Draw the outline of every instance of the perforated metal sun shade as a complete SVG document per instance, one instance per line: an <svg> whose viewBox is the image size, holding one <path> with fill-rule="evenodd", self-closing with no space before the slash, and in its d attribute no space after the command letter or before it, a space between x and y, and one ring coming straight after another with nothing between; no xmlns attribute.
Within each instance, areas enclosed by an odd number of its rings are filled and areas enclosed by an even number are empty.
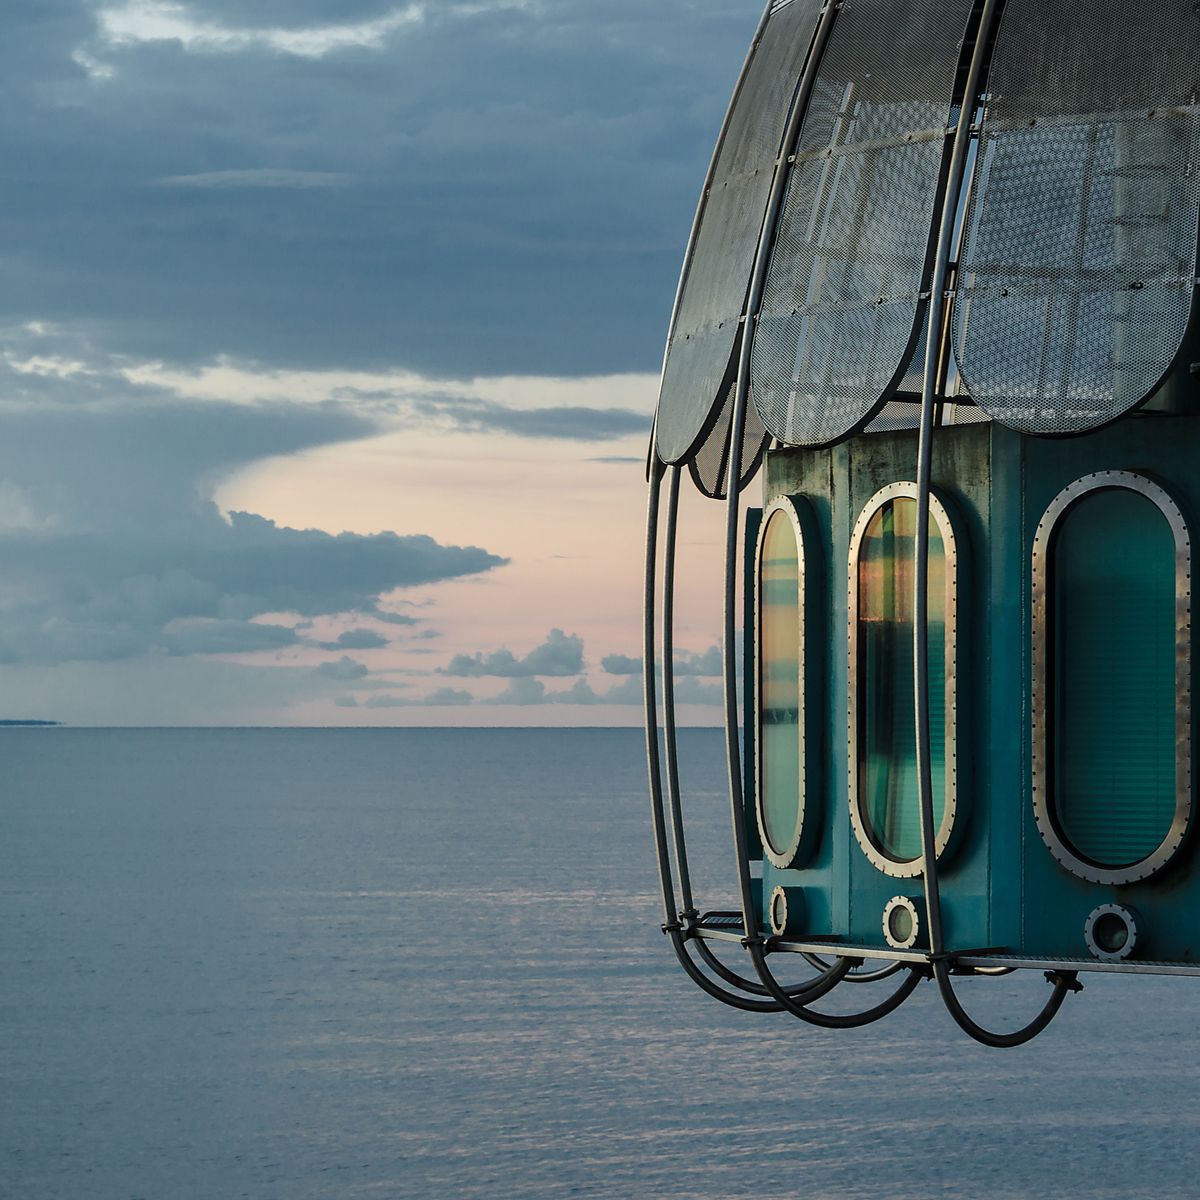
<svg viewBox="0 0 1200 1200"><path fill-rule="evenodd" d="M1197 82L1200 68L1200 10L1193 0L1159 0L1146 4L1099 0L1087 5L1057 5L1038 0L1008 0L998 33L964 242L954 328L955 349L964 385L979 406L1005 425L1034 434L1070 434L1097 428L1139 405L1156 389L1179 352L1191 309L1200 200Z"/></svg>
<svg viewBox="0 0 1200 1200"><path fill-rule="evenodd" d="M704 495L714 499L726 499L728 492L730 437L736 386L735 380L730 385L721 403L715 425L701 446L689 460L688 468L695 486ZM748 404L739 462L740 468L740 485L743 489L758 471L769 438L754 407Z"/></svg>
<svg viewBox="0 0 1200 1200"><path fill-rule="evenodd" d="M967 0L851 0L836 19L799 137L752 347L751 394L768 430L787 445L827 445L861 429L887 398L905 368L919 331L934 223L956 78L972 4Z"/></svg>
<svg viewBox="0 0 1200 1200"><path fill-rule="evenodd" d="M769 196L774 169L788 114L814 35L821 7L820 0L794 0L770 15L738 88L717 157L711 186L703 204L691 257L686 267L675 324L671 332L659 402L656 438L657 453L666 463L680 462L693 453L716 419L724 391Z"/></svg>

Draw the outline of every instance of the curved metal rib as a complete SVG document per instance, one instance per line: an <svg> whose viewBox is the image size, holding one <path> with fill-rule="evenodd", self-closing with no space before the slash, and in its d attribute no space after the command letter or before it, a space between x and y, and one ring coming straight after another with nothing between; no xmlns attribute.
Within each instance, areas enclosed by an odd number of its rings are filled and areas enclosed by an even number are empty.
<svg viewBox="0 0 1200 1200"><path fill-rule="evenodd" d="M941 997L954 1021L974 1040L997 1049L1022 1045L1041 1033L1056 1016L1068 992L1079 988L1074 972L1046 976L1055 989L1039 1014L1026 1026L1010 1034L998 1034L979 1025L965 1012L950 982L950 957L945 950L939 889L931 757L928 654L929 524L932 477L932 446L947 298L946 293L954 228L960 199L967 149L987 44L994 24L998 0L985 0L965 89L951 158L931 291L918 451L914 602L914 684L918 795L921 826L923 879L930 940L930 962Z"/></svg>
<svg viewBox="0 0 1200 1200"><path fill-rule="evenodd" d="M792 1015L810 1024L825 1028L850 1028L868 1024L887 1015L907 999L921 979L914 971L887 1001L866 1012L844 1016L819 1013L807 1008L804 999L790 996L767 966L765 946L754 907L744 822L736 653L737 557L741 484L741 450L747 411L753 320L761 307L771 240L777 224L786 182L785 163L796 141L814 83L820 59L836 17L836 5L830 4L824 11L791 117L772 185L771 197L757 254L747 307L747 332L742 341L731 428L728 470L724 605L724 705L729 794L746 944L755 970L768 994Z"/></svg>
<svg viewBox="0 0 1200 1200"><path fill-rule="evenodd" d="M697 913L691 888L678 768L678 744L674 689L674 600L679 490L682 468L675 465L669 469L668 499L663 559L663 712L664 747L667 770L667 795L683 906L682 919L694 919ZM803 1000L814 1000L828 993L849 971L850 961L840 961L831 965L821 965L821 977L783 989L789 996ZM710 970L726 983L752 996L768 996L765 988L733 971L717 957L701 939L694 942L697 953ZM653 639L657 587L652 584L647 589L649 620L645 635ZM681 931L676 952L688 973L695 978L695 965L685 948L686 937ZM654 668L652 639L645 660L651 673ZM657 719L656 706L647 705L647 722ZM658 780L661 798L661 775L655 762L650 770ZM656 566L648 549L647 572ZM655 501L654 528L657 537L658 515ZM707 981L703 986L711 994L716 995ZM781 1011L781 1007L773 1003L771 1011ZM671 879L668 863L665 877ZM718 996L728 1004L727 996Z"/></svg>
<svg viewBox="0 0 1200 1200"><path fill-rule="evenodd" d="M780 1012L783 1007L776 1001L755 999L729 992L704 975L689 954L677 907L668 846L663 798L661 760L659 752L654 640L657 584L657 546L663 465L655 458L652 463L648 492L643 627L643 675L647 753L652 818L664 914L664 932L670 935L675 952L686 973L708 994L732 1007L755 1012ZM832 990L848 970L851 963L842 961L816 980L795 987L787 993L804 999L816 999ZM730 972L732 983L738 987L755 985ZM686 863L686 845L682 840L682 822L679 823L681 861Z"/></svg>
<svg viewBox="0 0 1200 1200"><path fill-rule="evenodd" d="M684 913L688 915L696 914L691 885L685 838L680 787L674 670L674 601L679 500L681 468L677 465L670 468L663 570L663 653L663 724L668 796L674 838L675 858Z"/></svg>
<svg viewBox="0 0 1200 1200"><path fill-rule="evenodd" d="M846 981L852 983L870 983L882 981L896 974L907 965L902 961L895 961L881 968L867 972L853 971L846 976ZM819 970L825 970L829 967L817 954L806 953L802 956L815 968Z"/></svg>
<svg viewBox="0 0 1200 1200"><path fill-rule="evenodd" d="M646 742L652 820L665 924L664 929L679 928L678 912L671 873L664 816L654 663L655 603L657 564L657 540L662 476L665 469L655 456L651 468L648 492L643 606L643 688Z"/></svg>
<svg viewBox="0 0 1200 1200"><path fill-rule="evenodd" d="M884 1018L901 1006L915 990L924 977L921 968L909 967L909 974L887 999L870 1009L854 1014L829 1014L815 1012L794 1001L779 986L765 960L766 952L764 944L760 941L747 944L752 960L770 995L790 1013L806 1023L829 1029L846 1029L863 1027Z"/></svg>

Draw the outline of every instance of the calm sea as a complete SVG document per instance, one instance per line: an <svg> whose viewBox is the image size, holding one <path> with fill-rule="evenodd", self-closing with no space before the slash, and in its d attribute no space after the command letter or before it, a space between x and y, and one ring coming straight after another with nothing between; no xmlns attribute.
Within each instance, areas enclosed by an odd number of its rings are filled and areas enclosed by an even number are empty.
<svg viewBox="0 0 1200 1200"><path fill-rule="evenodd" d="M890 1020L858 1034L812 1031L787 1018L742 1016L701 997L673 966L658 924L639 734L631 731L61 731L0 732L0 1194L7 1200L177 1200L516 1197L1194 1197L1200 1193L1200 988L1183 981L1096 981L1032 1047L1005 1053L978 1049L956 1033L927 985ZM696 731L683 736L700 884L719 902L727 832L718 735ZM1042 999L1041 978L964 983L977 1012L1014 1022Z"/></svg>

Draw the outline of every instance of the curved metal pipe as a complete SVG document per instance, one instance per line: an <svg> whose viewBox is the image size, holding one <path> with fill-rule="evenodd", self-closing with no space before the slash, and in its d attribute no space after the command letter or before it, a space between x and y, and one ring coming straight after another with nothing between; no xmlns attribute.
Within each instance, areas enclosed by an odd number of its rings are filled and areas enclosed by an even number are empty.
<svg viewBox="0 0 1200 1200"><path fill-rule="evenodd" d="M656 454L652 454L647 507L643 607L643 691L647 758L653 830L666 930L679 927L678 912L671 871L664 818L654 661L657 558L657 541L661 487L664 469Z"/></svg>
<svg viewBox="0 0 1200 1200"><path fill-rule="evenodd" d="M651 456L651 476L648 489L643 621L643 679L648 768L652 819L664 915L664 932L670 935L675 953L688 975L711 996L730 1006L748 1011L767 1012L783 1011L778 1003L768 1000L754 1000L728 992L703 974L688 954L677 908L668 847L663 799L661 763L658 738L657 700L655 682L655 632L658 529L663 466L655 454ZM803 999L816 999L832 990L850 967L847 961L844 966L836 966L815 981L796 987L792 993ZM731 982L740 987L751 982L735 975ZM681 841L682 861L686 862L686 846Z"/></svg>
<svg viewBox="0 0 1200 1200"><path fill-rule="evenodd" d="M922 839L923 881L930 940L929 960L940 995L955 1022L970 1036L984 1045L1000 1048L1016 1047L1039 1035L1056 1016L1068 992L1079 987L1073 972L1046 976L1055 989L1040 1013L1028 1025L1010 1034L997 1034L977 1024L965 1011L954 992L950 979L950 957L945 948L938 876L931 751L931 722L929 698L929 528L934 416L938 399L940 366L947 302L947 287L954 230L962 191L964 168L985 54L995 19L997 0L985 0L980 18L974 52L968 73L947 176L947 183L931 287L922 392L922 405L918 448L913 620L914 686L918 794Z"/></svg>
<svg viewBox="0 0 1200 1200"><path fill-rule="evenodd" d="M727 509L724 576L725 584L723 649L725 728L730 797L739 884L746 940L760 939L758 917L754 907L744 825L736 661L736 592L739 503L741 491L741 452L748 399L750 354L753 338L753 323L761 306L769 258L769 251L782 206L788 174L786 161L797 140L817 74L817 69L836 19L837 5L830 1L823 10L783 138L759 242L747 301L745 326L741 340L730 433L730 451L727 464Z"/></svg>
<svg viewBox="0 0 1200 1200"><path fill-rule="evenodd" d="M821 58L836 18L837 6L831 3L824 10L784 136L757 253L746 309L747 321L741 344L731 426L728 470L725 560L724 633L723 649L725 726L731 812L746 945L756 972L767 992L791 1014L808 1023L825 1028L850 1028L876 1021L898 1007L916 987L920 977L913 972L887 1001L864 1013L841 1017L818 1013L806 1007L804 1002L789 995L770 970L754 904L746 841L737 691L736 634L737 555L741 485L741 453L747 410L753 325L761 306L772 240L781 210L788 175L786 161L798 137Z"/></svg>
<svg viewBox="0 0 1200 1200"><path fill-rule="evenodd" d="M908 964L901 961L894 961L886 966L878 969L866 972L859 970L850 972L846 977L846 981L852 983L870 983L882 981L896 974ZM815 968L821 970L829 969L819 955L806 953L802 956Z"/></svg>
<svg viewBox="0 0 1200 1200"><path fill-rule="evenodd" d="M800 984L784 986L780 989L793 1001L811 1003L832 991L837 984L849 978L852 960L840 957L835 963L822 966L819 978ZM727 966L702 939L696 938L694 944L701 957L714 973L730 984L751 995L762 996L770 995L767 988L744 977Z"/></svg>
<svg viewBox="0 0 1200 1200"><path fill-rule="evenodd" d="M675 698L674 659L674 612L677 540L681 468L676 465L670 467L663 568L663 629L662 633L664 746L667 775L667 791L673 831L676 866L684 914L691 916L697 914L692 891L684 828L679 772L678 739Z"/></svg>
<svg viewBox="0 0 1200 1200"><path fill-rule="evenodd" d="M684 919L693 919L697 914L691 887L678 767L678 745L674 685L674 605L679 496L682 469L678 466L668 468L669 481L663 560L663 713L664 747L667 770L667 796L674 840L676 867L679 877ZM766 989L732 970L717 957L702 939L695 939L696 951L707 966L725 982L753 996L767 996ZM822 978L784 988L788 995L802 1000L816 999L830 991L848 973L850 963L821 966ZM654 636L656 586L648 587L647 602L650 606L649 633ZM653 659L647 656L648 667L653 671ZM658 774L661 789L661 776L655 765L650 768ZM685 967L692 974L690 961ZM654 517L657 532L657 510Z"/></svg>
<svg viewBox="0 0 1200 1200"><path fill-rule="evenodd" d="M906 1001L924 977L921 968L909 967L909 974L888 998L869 1010L847 1015L818 1013L796 1003L779 987L765 960L765 946L760 942L748 946L754 964L770 995L790 1013L806 1023L829 1029L847 1029L864 1027L888 1016Z"/></svg>

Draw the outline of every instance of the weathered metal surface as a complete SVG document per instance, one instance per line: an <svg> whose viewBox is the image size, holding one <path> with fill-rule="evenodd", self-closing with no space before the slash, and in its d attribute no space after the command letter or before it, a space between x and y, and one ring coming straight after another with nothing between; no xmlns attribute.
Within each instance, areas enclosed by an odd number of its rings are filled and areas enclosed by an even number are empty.
<svg viewBox="0 0 1200 1200"><path fill-rule="evenodd" d="M969 0L935 3L931 0L854 0L838 17L819 69L813 95L802 126L771 257L762 307L753 332L750 395L769 432L789 446L828 445L862 428L887 399L904 372L921 331L921 315L955 83L972 6Z"/></svg>
<svg viewBox="0 0 1200 1200"><path fill-rule="evenodd" d="M1200 61L1200 15L1191 0L1132 5L1119 0L1101 0L1086 7L1047 5L1039 0L1009 0L1000 23L967 218L954 321L955 350L964 385L979 406L1010 427L1034 434L1071 434L1097 428L1140 405L1156 390L1177 357L1192 309L1200 199L1200 112L1196 64Z"/></svg>
<svg viewBox="0 0 1200 1200"><path fill-rule="evenodd" d="M768 16L735 95L699 212L668 344L657 417L656 444L659 457L668 464L686 460L710 430L726 393L750 276L758 244L776 162L791 103L811 46L821 8L820 0L796 0Z"/></svg>

